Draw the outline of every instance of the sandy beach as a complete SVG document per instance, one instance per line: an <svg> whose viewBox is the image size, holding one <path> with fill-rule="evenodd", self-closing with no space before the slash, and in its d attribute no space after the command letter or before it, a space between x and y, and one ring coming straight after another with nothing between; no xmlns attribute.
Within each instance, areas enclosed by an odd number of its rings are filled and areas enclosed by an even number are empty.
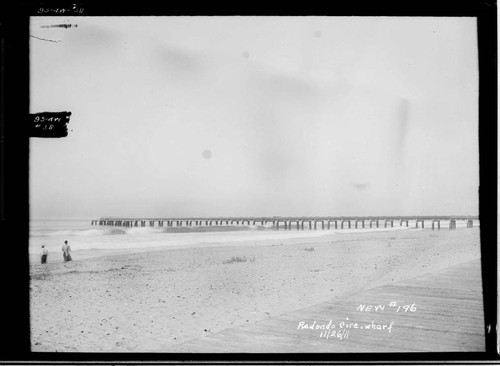
<svg viewBox="0 0 500 366"><path fill-rule="evenodd" d="M367 289L441 270L457 264L480 258L479 228L469 229L447 230L412 229L404 230L363 232L271 240L249 241L206 247L180 248L111 255L95 258L79 259L75 253L73 262L65 263L53 260L46 265L32 263L30 270L31 279L30 286L31 338L32 352L146 352L162 350L169 352L170 347L229 328L252 323L329 300L340 299Z"/></svg>

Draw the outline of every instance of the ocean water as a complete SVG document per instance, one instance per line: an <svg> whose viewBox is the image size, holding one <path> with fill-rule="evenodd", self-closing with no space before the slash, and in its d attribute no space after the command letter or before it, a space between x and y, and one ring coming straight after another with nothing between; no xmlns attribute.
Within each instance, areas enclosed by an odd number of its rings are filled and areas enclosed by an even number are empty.
<svg viewBox="0 0 500 366"><path fill-rule="evenodd" d="M285 230L282 226L278 231L270 224L266 225L244 226L175 227L135 227L131 228L91 225L91 219L54 219L30 219L30 232L29 247L30 261L34 263L39 262L41 246L45 245L49 252L49 262L62 262L62 254L61 247L66 239L71 247L73 259L76 260L109 255L186 247L197 247L235 245L239 243L250 242L254 245L265 244L272 240L281 240L299 238L314 238L339 234L352 234L361 232L407 230L416 230L414 221L410 221L408 228L399 226L399 222L394 221L394 228L384 228L382 221L379 228L371 228L365 223L365 229L359 228L343 229L321 230L322 225L318 224L318 230L309 230L308 223L304 224L304 230L297 230L294 223L291 230ZM466 221L457 221L457 229L466 227ZM443 221L440 227L447 230L449 222ZM426 230L431 227L431 221L425 223ZM477 227L479 223L475 221L473 226Z"/></svg>

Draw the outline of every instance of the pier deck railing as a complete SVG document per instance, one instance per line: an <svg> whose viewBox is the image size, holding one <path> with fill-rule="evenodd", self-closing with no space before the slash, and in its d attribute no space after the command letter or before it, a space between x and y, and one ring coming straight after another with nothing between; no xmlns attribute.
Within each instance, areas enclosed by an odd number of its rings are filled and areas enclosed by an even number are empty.
<svg viewBox="0 0 500 366"><path fill-rule="evenodd" d="M306 229L313 230L318 230L318 226L323 230L331 230L332 227L336 228L351 228L351 222L357 230L359 224L362 228L374 226L379 229L379 222L384 223L384 228L390 227L394 227L394 222L399 222L400 227L404 225L409 228L409 222L415 222L415 228L425 228L425 221L431 222L431 228L441 230L441 222L448 222L448 229L456 229L456 225L457 221L466 221L467 228L472 228L474 225L474 220L479 220L478 216L365 216L361 217L357 216L348 216L330 217L326 216L314 217L275 217L178 217L156 218L139 218L105 217L90 221L91 225L108 226L133 227L182 227L205 226L224 226L235 225L239 226L262 225L271 225L278 230L282 229L287 230L292 230L292 225L297 230L304 230L304 223L306 223Z"/></svg>

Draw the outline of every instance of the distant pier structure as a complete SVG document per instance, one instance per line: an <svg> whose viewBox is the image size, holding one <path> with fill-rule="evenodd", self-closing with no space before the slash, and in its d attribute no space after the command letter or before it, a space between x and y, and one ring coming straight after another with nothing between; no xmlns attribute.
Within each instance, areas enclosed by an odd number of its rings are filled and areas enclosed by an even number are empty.
<svg viewBox="0 0 500 366"><path fill-rule="evenodd" d="M404 225L409 228L409 222L414 222L416 228L425 228L425 222L431 225L432 230L441 230L441 222L448 223L448 228L452 230L457 228L457 222L461 221L465 223L467 228L473 228L475 220L479 220L479 217L463 216L369 216L363 217L355 216L349 217L345 216L333 217L275 217L188 217L181 218L177 217L163 218L130 218L106 217L91 221L91 225L106 226L133 227L176 227L221 226L246 226L255 225L270 226L278 230L317 230L346 229L351 229L351 223L354 228L370 228L374 227L379 228L379 222L384 222L384 228L390 227L394 227L394 221L399 222L400 227Z"/></svg>

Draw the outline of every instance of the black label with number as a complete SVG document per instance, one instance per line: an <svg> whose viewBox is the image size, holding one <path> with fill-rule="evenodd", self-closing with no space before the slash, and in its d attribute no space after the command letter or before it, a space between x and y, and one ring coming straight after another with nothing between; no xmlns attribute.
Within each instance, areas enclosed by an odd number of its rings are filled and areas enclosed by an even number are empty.
<svg viewBox="0 0 500 366"><path fill-rule="evenodd" d="M43 112L29 115L30 131L29 137L36 137L53 138L66 137L68 134L67 123L69 123L71 112Z"/></svg>

